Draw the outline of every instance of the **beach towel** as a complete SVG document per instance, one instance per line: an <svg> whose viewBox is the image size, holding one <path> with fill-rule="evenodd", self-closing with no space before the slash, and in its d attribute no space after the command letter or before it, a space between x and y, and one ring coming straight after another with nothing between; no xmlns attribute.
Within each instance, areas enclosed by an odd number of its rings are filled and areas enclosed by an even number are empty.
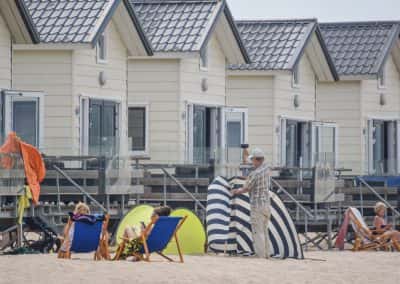
<svg viewBox="0 0 400 284"><path fill-rule="evenodd" d="M31 192L32 198L32 203L37 204L39 200L40 190L40 183L44 180L46 173L45 166L42 157L40 153L36 148L31 145L24 142L12 131L8 136L4 144L0 148L0 153L5 154L21 154L24 164L24 170L27 182L29 186ZM14 165L14 161L12 157L8 156L2 156L1 159L1 164L3 168L7 169L11 169Z"/></svg>
<svg viewBox="0 0 400 284"><path fill-rule="evenodd" d="M339 231L337 238L336 237L335 247L339 249L340 250L344 250L345 240L346 235L347 235L350 218L349 217L349 211L348 208L345 212L344 217L344 219Z"/></svg>
<svg viewBox="0 0 400 284"><path fill-rule="evenodd" d="M232 197L230 190L234 188L241 188L244 184L245 180L240 178L234 178L229 181L218 176L209 186L208 194L207 213L207 223L208 245L209 249L214 252L221 252L243 254L254 254L250 215L250 200L247 194ZM305 259L294 223L281 199L274 192L270 192L271 200L271 217L268 229L270 242L269 247L271 256L282 259L286 258ZM221 197L221 201L217 199Z"/></svg>

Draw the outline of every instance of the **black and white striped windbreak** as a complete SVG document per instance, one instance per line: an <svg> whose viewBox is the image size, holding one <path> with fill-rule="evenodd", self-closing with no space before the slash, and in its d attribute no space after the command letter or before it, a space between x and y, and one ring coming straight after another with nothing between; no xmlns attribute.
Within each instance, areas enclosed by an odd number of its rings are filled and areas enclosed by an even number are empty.
<svg viewBox="0 0 400 284"><path fill-rule="evenodd" d="M219 253L238 254L253 254L253 242L251 230L250 211L250 201L247 194L233 197L229 191L233 188L238 188L243 186L245 180L238 178L228 180L218 177L210 184L208 191L207 204L207 224L208 246L211 251ZM279 197L274 193L270 191L271 201L271 218L269 223L270 255L277 258L288 258L303 259L304 257L302 249L295 226L285 206Z"/></svg>

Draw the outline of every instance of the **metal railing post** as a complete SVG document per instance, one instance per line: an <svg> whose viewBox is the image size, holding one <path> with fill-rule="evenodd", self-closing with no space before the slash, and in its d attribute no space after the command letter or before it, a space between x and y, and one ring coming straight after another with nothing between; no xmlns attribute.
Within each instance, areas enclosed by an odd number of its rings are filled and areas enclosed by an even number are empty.
<svg viewBox="0 0 400 284"><path fill-rule="evenodd" d="M366 187L367 188L381 201L392 211L392 214L397 215L395 216L400 217L400 212L393 207L386 199L382 198L378 192L371 186L361 177L356 177L361 181L360 186L362 182Z"/></svg>
<svg viewBox="0 0 400 284"><path fill-rule="evenodd" d="M88 193L79 185L70 177L65 172L55 165L53 165L53 168L59 173L66 179L77 189L85 196L105 212L107 212L106 208L101 204L94 198Z"/></svg>

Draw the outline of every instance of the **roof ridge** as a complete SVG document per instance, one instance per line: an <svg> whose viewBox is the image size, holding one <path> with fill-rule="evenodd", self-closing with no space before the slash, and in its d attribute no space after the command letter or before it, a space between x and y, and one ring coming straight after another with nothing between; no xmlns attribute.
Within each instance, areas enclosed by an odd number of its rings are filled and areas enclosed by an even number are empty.
<svg viewBox="0 0 400 284"><path fill-rule="evenodd" d="M396 25L400 24L400 19L399 21L393 20L389 20L387 21L384 20L380 21L354 21L334 22L320 22L319 25L322 26L330 26L328 25L337 26L342 26L361 25L368 25L373 26L382 25L386 25L390 24L392 25Z"/></svg>
<svg viewBox="0 0 400 284"><path fill-rule="evenodd" d="M221 0L130 0L131 3L136 4L164 4L179 3L183 3L187 4L188 2L193 3L214 3L221 2Z"/></svg>
<svg viewBox="0 0 400 284"><path fill-rule="evenodd" d="M302 22L305 23L318 22L317 18L294 18L292 19L245 19L235 20L236 23L298 23Z"/></svg>

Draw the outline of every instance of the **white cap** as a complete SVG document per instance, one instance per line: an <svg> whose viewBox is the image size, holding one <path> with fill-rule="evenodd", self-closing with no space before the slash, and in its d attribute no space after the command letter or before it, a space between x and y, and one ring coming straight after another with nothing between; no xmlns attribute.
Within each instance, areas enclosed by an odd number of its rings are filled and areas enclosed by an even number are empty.
<svg viewBox="0 0 400 284"><path fill-rule="evenodd" d="M254 148L251 152L249 156L249 159L252 160L254 158L263 158L265 157L264 153L261 149L257 148Z"/></svg>

